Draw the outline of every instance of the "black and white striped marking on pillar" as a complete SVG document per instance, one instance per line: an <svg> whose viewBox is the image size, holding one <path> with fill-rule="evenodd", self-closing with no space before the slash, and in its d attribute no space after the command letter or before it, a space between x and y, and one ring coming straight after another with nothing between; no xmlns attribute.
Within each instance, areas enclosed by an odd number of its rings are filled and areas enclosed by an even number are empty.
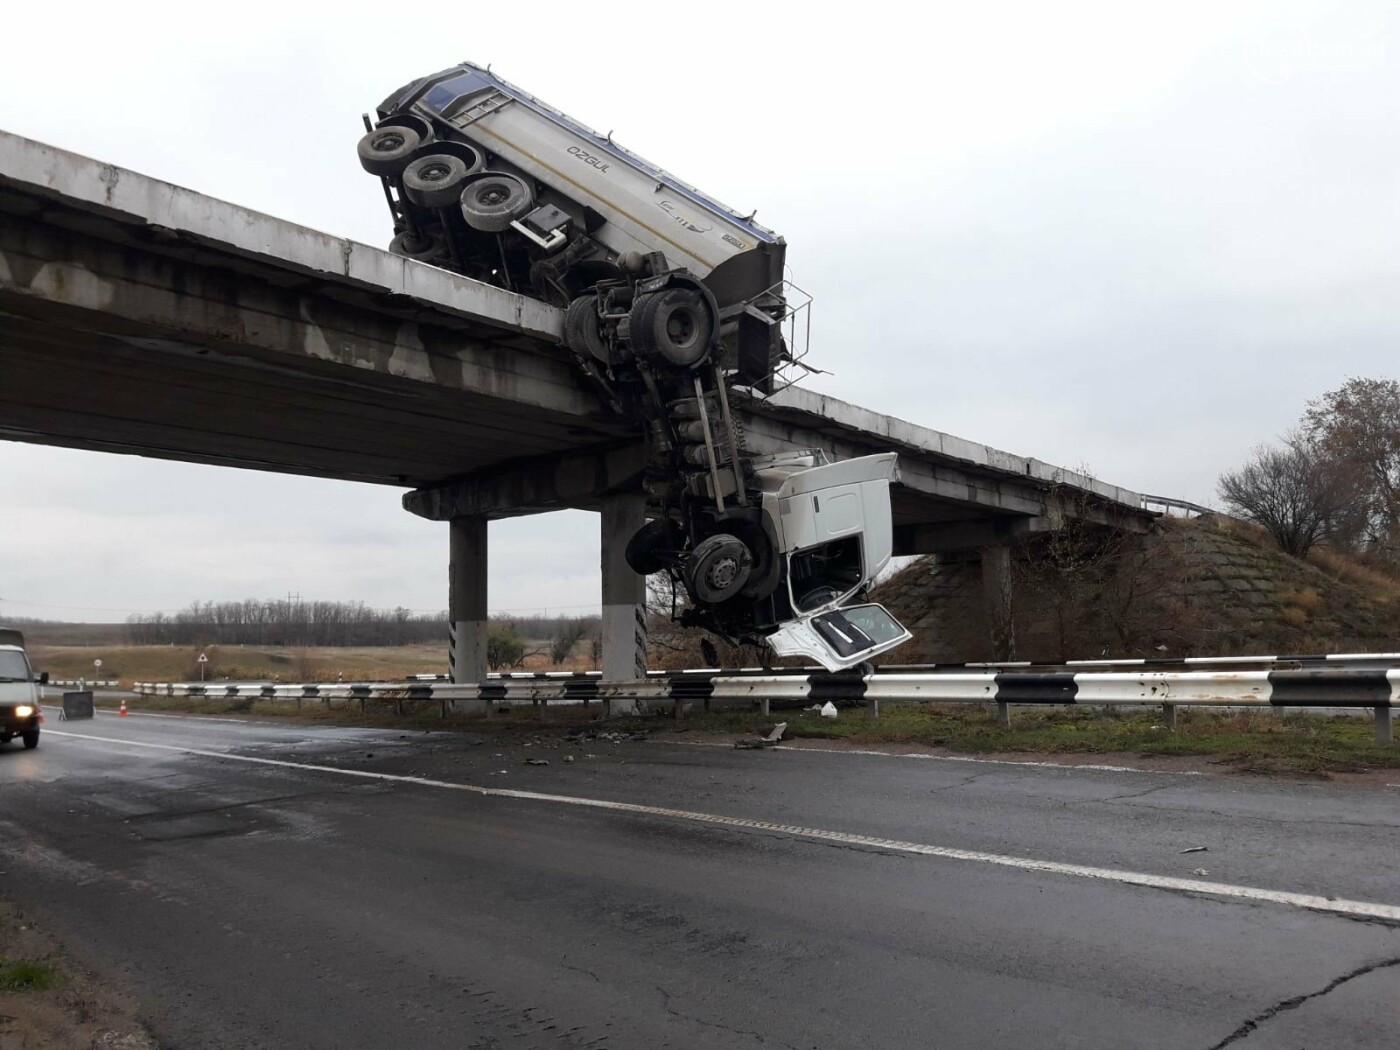
<svg viewBox="0 0 1400 1050"><path fill-rule="evenodd" d="M647 676L647 651L649 634L646 619L646 610L644 605L636 605L634 609L635 626L634 643L634 660L635 678L644 680Z"/></svg>

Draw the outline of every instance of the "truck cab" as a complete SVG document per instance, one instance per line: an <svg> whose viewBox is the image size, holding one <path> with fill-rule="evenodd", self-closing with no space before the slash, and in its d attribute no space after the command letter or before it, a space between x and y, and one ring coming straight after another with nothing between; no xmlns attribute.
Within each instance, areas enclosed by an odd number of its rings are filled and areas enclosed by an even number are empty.
<svg viewBox="0 0 1400 1050"><path fill-rule="evenodd" d="M0 628L0 745L20 736L26 748L36 748L39 742L41 717L39 687L44 677L34 673L27 657L22 633L16 630Z"/></svg>

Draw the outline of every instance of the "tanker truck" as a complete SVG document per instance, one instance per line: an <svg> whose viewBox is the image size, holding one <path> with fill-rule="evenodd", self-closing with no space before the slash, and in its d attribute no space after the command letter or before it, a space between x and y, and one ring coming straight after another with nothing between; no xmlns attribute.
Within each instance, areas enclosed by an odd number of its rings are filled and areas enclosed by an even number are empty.
<svg viewBox="0 0 1400 1050"><path fill-rule="evenodd" d="M393 225L390 251L561 307L564 344L605 405L635 422L650 450L646 486L656 514L628 543L628 563L641 575L666 572L687 597L676 618L735 642L765 645L780 655L808 657L833 670L854 666L902 643L911 636L886 610L863 599L892 554L889 488L897 469L893 453L829 464L819 449L756 458L745 447L734 396L760 400L773 392L785 367L796 363L783 329L800 307L784 274L786 242L772 231L556 109L480 66L465 63L411 82L383 100L357 146L361 166L380 180Z"/></svg>

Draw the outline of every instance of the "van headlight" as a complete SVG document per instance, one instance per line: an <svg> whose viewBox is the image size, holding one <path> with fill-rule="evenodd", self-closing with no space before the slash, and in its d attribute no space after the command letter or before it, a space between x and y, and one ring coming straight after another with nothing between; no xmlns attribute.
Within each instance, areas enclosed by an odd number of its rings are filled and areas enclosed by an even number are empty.
<svg viewBox="0 0 1400 1050"><path fill-rule="evenodd" d="M14 710L16 718L27 718L33 715L35 710L32 706L26 705L17 705Z"/></svg>

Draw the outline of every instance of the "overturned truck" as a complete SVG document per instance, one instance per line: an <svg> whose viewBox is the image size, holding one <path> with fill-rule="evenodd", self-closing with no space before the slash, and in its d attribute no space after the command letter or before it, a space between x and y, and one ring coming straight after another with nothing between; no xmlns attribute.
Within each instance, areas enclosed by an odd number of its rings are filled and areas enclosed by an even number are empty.
<svg viewBox="0 0 1400 1050"><path fill-rule="evenodd" d="M666 572L687 597L676 617L734 642L766 645L778 654L811 658L833 670L857 665L911 637L883 608L862 601L891 554L890 483L897 467L894 453L829 464L817 449L759 457L746 450L734 397L771 395L794 358L783 330L797 307L785 275L783 238L539 100L485 69L466 63L415 81L383 101L357 148L363 169L380 178L393 222L391 251L554 304L564 310L564 342L604 402L639 425L650 448L647 490L658 515L630 539L627 561L641 575Z"/></svg>

